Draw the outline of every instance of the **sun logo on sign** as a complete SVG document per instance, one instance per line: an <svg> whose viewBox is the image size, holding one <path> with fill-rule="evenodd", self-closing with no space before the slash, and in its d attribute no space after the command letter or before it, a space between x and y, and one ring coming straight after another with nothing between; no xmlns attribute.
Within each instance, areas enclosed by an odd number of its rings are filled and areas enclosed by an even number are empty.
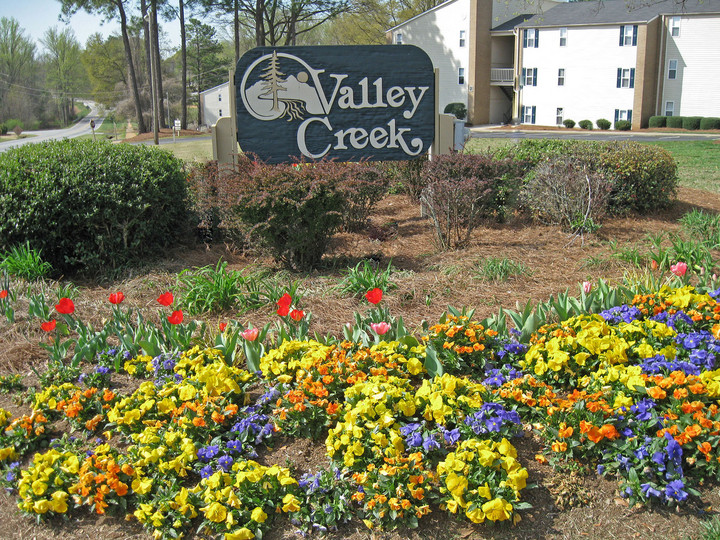
<svg viewBox="0 0 720 540"><path fill-rule="evenodd" d="M319 97L318 88L319 82L317 76L323 70L314 70L301 59L294 55L274 51L257 59L244 74L240 87L241 96L246 109L251 115L260 120L269 121L287 117L287 121L301 120L308 114L328 114ZM281 70L281 58L284 64Z"/></svg>

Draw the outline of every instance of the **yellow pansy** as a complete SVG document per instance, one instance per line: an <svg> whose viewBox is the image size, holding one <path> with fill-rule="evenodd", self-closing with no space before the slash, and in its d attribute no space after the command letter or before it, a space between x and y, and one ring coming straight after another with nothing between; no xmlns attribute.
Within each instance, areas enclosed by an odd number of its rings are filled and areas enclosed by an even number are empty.
<svg viewBox="0 0 720 540"><path fill-rule="evenodd" d="M226 540L248 540L254 538L255 534L247 528L243 526L243 528L237 530L230 533L225 533L224 538Z"/></svg>
<svg viewBox="0 0 720 540"><path fill-rule="evenodd" d="M501 521L509 519L512 514L512 504L501 498L497 498L482 504L482 511L490 521Z"/></svg>
<svg viewBox="0 0 720 540"><path fill-rule="evenodd" d="M251 519L256 522L260 523L264 523L268 517L266 513L264 512L262 508L258 507L254 508L251 514Z"/></svg>

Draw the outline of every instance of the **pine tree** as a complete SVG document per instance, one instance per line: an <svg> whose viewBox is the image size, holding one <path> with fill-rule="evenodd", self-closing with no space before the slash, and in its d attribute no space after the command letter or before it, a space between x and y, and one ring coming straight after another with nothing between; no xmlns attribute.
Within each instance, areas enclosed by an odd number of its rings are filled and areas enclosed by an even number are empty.
<svg viewBox="0 0 720 540"><path fill-rule="evenodd" d="M286 87L281 86L281 83L285 82L284 75L279 69L279 61L275 50L270 60L270 65L266 68L262 70L266 73L261 78L266 82L263 86L265 93L261 94L261 96L266 96L271 95L273 100L272 111L279 111L279 105L278 92L281 90L286 90Z"/></svg>

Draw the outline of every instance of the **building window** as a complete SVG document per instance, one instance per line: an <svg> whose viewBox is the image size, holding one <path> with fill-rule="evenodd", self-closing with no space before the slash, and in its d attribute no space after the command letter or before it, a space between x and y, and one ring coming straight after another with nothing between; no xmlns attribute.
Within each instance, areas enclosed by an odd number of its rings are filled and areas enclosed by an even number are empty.
<svg viewBox="0 0 720 540"><path fill-rule="evenodd" d="M402 32L397 32L395 35L395 44L403 44L403 36Z"/></svg>
<svg viewBox="0 0 720 540"><path fill-rule="evenodd" d="M564 113L563 108L558 107L556 110L556 123L558 126L563 125L564 117Z"/></svg>
<svg viewBox="0 0 720 540"><path fill-rule="evenodd" d="M678 61L676 60L669 60L668 65L668 79L673 79L673 80L677 78L677 71Z"/></svg>
<svg viewBox="0 0 720 540"><path fill-rule="evenodd" d="M218 94L218 101L221 102L222 100L222 94Z"/></svg>
<svg viewBox="0 0 720 540"><path fill-rule="evenodd" d="M465 47L465 38L466 34L465 30L460 30L459 41L459 46L461 47Z"/></svg>
<svg viewBox="0 0 720 540"><path fill-rule="evenodd" d="M523 33L523 48L538 48L539 42L539 31L536 29L526 29Z"/></svg>
<svg viewBox="0 0 720 540"><path fill-rule="evenodd" d="M615 122L618 122L620 120L632 121L632 110L623 110L615 109Z"/></svg>
<svg viewBox="0 0 720 540"><path fill-rule="evenodd" d="M671 17L671 36L674 37L679 37L680 31L680 17L678 16L675 16Z"/></svg>
<svg viewBox="0 0 720 540"><path fill-rule="evenodd" d="M621 25L620 28L620 37L619 46L637 46L637 39L638 25Z"/></svg>
<svg viewBox="0 0 720 540"><path fill-rule="evenodd" d="M523 113L522 122L528 124L535 124L536 112L536 106L523 106Z"/></svg>
<svg viewBox="0 0 720 540"><path fill-rule="evenodd" d="M560 28L560 41L559 43L560 47L565 47L567 44L567 28Z"/></svg>
<svg viewBox="0 0 720 540"><path fill-rule="evenodd" d="M522 76L523 86L537 86L537 68L522 68Z"/></svg>
<svg viewBox="0 0 720 540"><path fill-rule="evenodd" d="M465 83L464 75L465 71L464 68L459 68L458 71L458 83L462 85L463 84Z"/></svg>
<svg viewBox="0 0 720 540"><path fill-rule="evenodd" d="M617 88L634 88L635 70L634 68L617 68Z"/></svg>
<svg viewBox="0 0 720 540"><path fill-rule="evenodd" d="M664 115L667 116L673 116L674 114L674 102L672 101L667 101L665 104L665 108Z"/></svg>
<svg viewBox="0 0 720 540"><path fill-rule="evenodd" d="M565 80L565 69L563 68L559 68L558 71L558 86L564 86Z"/></svg>
<svg viewBox="0 0 720 540"><path fill-rule="evenodd" d="M222 111L222 109L221 109L217 112L219 113L218 116L221 117L223 116Z"/></svg>

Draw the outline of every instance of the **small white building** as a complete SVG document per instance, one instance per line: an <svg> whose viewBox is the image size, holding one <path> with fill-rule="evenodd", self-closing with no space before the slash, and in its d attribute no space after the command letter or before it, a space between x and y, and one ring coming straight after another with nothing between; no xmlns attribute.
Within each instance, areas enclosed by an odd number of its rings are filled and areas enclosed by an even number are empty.
<svg viewBox="0 0 720 540"><path fill-rule="evenodd" d="M204 91L200 93L200 124L209 127L215 124L220 117L226 116L230 116L231 106L230 102L229 81Z"/></svg>

